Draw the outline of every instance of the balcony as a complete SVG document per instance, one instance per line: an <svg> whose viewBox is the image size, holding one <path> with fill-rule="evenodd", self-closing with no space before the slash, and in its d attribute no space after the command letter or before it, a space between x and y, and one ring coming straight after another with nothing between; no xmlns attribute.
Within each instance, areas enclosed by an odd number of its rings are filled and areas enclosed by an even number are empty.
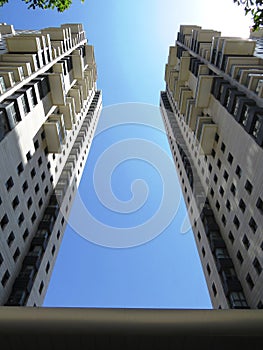
<svg viewBox="0 0 263 350"><path fill-rule="evenodd" d="M188 88L186 87L182 87L180 88L179 99L179 110L181 114L185 114L186 113L187 101L193 97L192 95L192 91Z"/></svg>
<svg viewBox="0 0 263 350"><path fill-rule="evenodd" d="M196 129L196 135L197 139L199 142L199 148L200 154L207 155L211 155L213 147L216 131L217 133L217 125L213 123L212 119L208 117L198 117Z"/></svg>
<svg viewBox="0 0 263 350"><path fill-rule="evenodd" d="M45 230L38 230L31 242L31 247L35 247L38 246L42 247L45 252L49 239L49 235L47 231Z"/></svg>
<svg viewBox="0 0 263 350"><path fill-rule="evenodd" d="M50 88L52 99L54 105L64 105L66 101L65 88L64 82L64 78L62 73L50 73L48 76Z"/></svg>
<svg viewBox="0 0 263 350"><path fill-rule="evenodd" d="M29 252L24 259L23 264L23 266L28 267L28 266L32 266L37 269L39 269L39 268L41 261L43 253L43 248L39 246L35 246L32 251ZM21 276L21 273L20 274Z"/></svg>
<svg viewBox="0 0 263 350"><path fill-rule="evenodd" d="M34 36L20 35L15 35L17 36L8 37L6 38L6 42L7 48L9 53L36 53L41 50L41 43L39 38Z"/></svg>
<svg viewBox="0 0 263 350"><path fill-rule="evenodd" d="M50 235L52 232L54 227L55 221L53 216L49 214L45 214L40 222L39 227L38 225L38 230L44 230L48 232Z"/></svg>
<svg viewBox="0 0 263 350"><path fill-rule="evenodd" d="M214 238L213 233L215 232L219 233L217 235L221 238L219 234L220 231L218 225L215 220L214 217L208 216L206 216L203 221L204 229L207 236L212 235L210 236Z"/></svg>
<svg viewBox="0 0 263 350"><path fill-rule="evenodd" d="M73 115L72 106L71 100L70 99L69 101L67 97L67 101L65 105L60 105L59 107L59 111L62 115L63 113L64 121L64 122L66 130L72 130L74 125L75 119Z"/></svg>
<svg viewBox="0 0 263 350"><path fill-rule="evenodd" d="M225 243L221 236L220 235L218 227L217 226L217 230L214 229L213 231L216 231L216 234L215 232L211 233L209 237L210 245L212 252L215 252L216 249L225 249L226 247ZM229 258L228 255L227 258ZM225 258L224 256L223 258ZM220 259L220 256L219 257Z"/></svg>
<svg viewBox="0 0 263 350"><path fill-rule="evenodd" d="M63 145L65 137L65 133L64 120L63 115L51 115L48 119L44 124L44 127L48 149L49 153L60 153L62 150Z"/></svg>
<svg viewBox="0 0 263 350"><path fill-rule="evenodd" d="M188 56L182 56L180 60L179 74L178 79L179 80L183 81L187 81L189 76L189 72L190 60L191 58Z"/></svg>
<svg viewBox="0 0 263 350"><path fill-rule="evenodd" d="M74 50L72 54L73 73L73 77L76 79L83 79L84 77L84 61L79 50Z"/></svg>
<svg viewBox="0 0 263 350"><path fill-rule="evenodd" d="M24 79L24 75L23 68L19 66L9 66L7 65L3 66L4 65L0 66L0 74L7 72L13 73L12 76L13 77L15 82L20 82Z"/></svg>
<svg viewBox="0 0 263 350"><path fill-rule="evenodd" d="M200 75L198 79L197 87L196 89L195 102L196 100L195 106L199 108L207 108L209 104L210 96L210 92L212 87L213 79L214 79L213 76L205 75Z"/></svg>
<svg viewBox="0 0 263 350"><path fill-rule="evenodd" d="M80 113L81 111L82 106L81 91L81 87L72 87L69 91L69 96L74 98L75 109L77 113Z"/></svg>

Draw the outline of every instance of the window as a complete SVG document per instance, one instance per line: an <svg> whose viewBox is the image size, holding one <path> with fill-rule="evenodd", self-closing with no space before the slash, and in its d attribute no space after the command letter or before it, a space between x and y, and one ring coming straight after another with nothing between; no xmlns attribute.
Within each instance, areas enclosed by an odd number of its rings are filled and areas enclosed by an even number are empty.
<svg viewBox="0 0 263 350"><path fill-rule="evenodd" d="M20 255L20 251L18 247L13 255L13 261L14 259L15 263Z"/></svg>
<svg viewBox="0 0 263 350"><path fill-rule="evenodd" d="M236 188L234 184L231 184L230 190L235 197L236 194Z"/></svg>
<svg viewBox="0 0 263 350"><path fill-rule="evenodd" d="M25 181L22 186L22 189L24 193L26 192L28 188L28 184L27 181Z"/></svg>
<svg viewBox="0 0 263 350"><path fill-rule="evenodd" d="M249 180L247 180L245 186L245 188L250 195L252 192L253 187Z"/></svg>
<svg viewBox="0 0 263 350"><path fill-rule="evenodd" d="M35 194L37 194L38 193L40 188L39 189L39 184L36 185L34 191L35 189Z"/></svg>
<svg viewBox="0 0 263 350"><path fill-rule="evenodd" d="M235 216L233 222L237 230L238 229L240 225L239 218L238 220L237 216Z"/></svg>
<svg viewBox="0 0 263 350"><path fill-rule="evenodd" d="M260 212L262 215L263 213L263 202L261 198L259 197L257 201L256 206Z"/></svg>
<svg viewBox="0 0 263 350"><path fill-rule="evenodd" d="M212 288L214 296L218 295L217 294L217 291L214 283L212 284Z"/></svg>
<svg viewBox="0 0 263 350"><path fill-rule="evenodd" d="M41 208L43 204L43 201L41 197L38 203L38 207Z"/></svg>
<svg viewBox="0 0 263 350"><path fill-rule="evenodd" d="M246 206L245 202L241 199L239 203L239 206L242 212L244 213L246 208Z"/></svg>
<svg viewBox="0 0 263 350"><path fill-rule="evenodd" d="M244 235L242 241L247 251L249 249L250 245L250 243L246 235Z"/></svg>
<svg viewBox="0 0 263 350"><path fill-rule="evenodd" d="M19 199L17 195L12 202L12 206L14 210L16 209L19 204Z"/></svg>
<svg viewBox="0 0 263 350"><path fill-rule="evenodd" d="M29 232L28 229L26 229L23 234L23 239L25 242L28 236L29 236Z"/></svg>
<svg viewBox="0 0 263 350"><path fill-rule="evenodd" d="M44 140L45 138L45 131L42 131L41 135L41 139Z"/></svg>
<svg viewBox="0 0 263 350"><path fill-rule="evenodd" d="M32 157L31 154L30 150L26 155L27 161L30 161Z"/></svg>
<svg viewBox="0 0 263 350"><path fill-rule="evenodd" d="M222 215L222 219L221 217L222 222L224 225L225 227L226 223L226 219L224 215Z"/></svg>
<svg viewBox="0 0 263 350"><path fill-rule="evenodd" d="M201 236L199 230L197 235L199 242L201 240Z"/></svg>
<svg viewBox="0 0 263 350"><path fill-rule="evenodd" d="M24 215L22 212L19 216L18 221L18 225L21 226L24 220Z"/></svg>
<svg viewBox="0 0 263 350"><path fill-rule="evenodd" d="M64 216L63 216L61 220L61 225L63 225L65 221Z"/></svg>
<svg viewBox="0 0 263 350"><path fill-rule="evenodd" d="M214 175L214 182L217 183L218 179L217 175L215 173Z"/></svg>
<svg viewBox="0 0 263 350"><path fill-rule="evenodd" d="M43 183L46 177L45 173L44 171L41 175L41 179Z"/></svg>
<svg viewBox="0 0 263 350"><path fill-rule="evenodd" d="M56 249L55 245L53 245L51 253L52 253L53 256L54 254Z"/></svg>
<svg viewBox="0 0 263 350"><path fill-rule="evenodd" d="M50 169L51 167L51 165L49 161L47 164L47 169Z"/></svg>
<svg viewBox="0 0 263 350"><path fill-rule="evenodd" d="M7 283L10 277L10 274L8 270L6 270L5 273L2 278L1 283L4 288Z"/></svg>
<svg viewBox="0 0 263 350"><path fill-rule="evenodd" d="M223 196L224 194L224 188L223 190L222 186L220 186L219 191L220 195Z"/></svg>
<svg viewBox="0 0 263 350"><path fill-rule="evenodd" d="M246 280L250 289L252 290L254 287L254 283L249 273L248 273L246 277Z"/></svg>
<svg viewBox="0 0 263 350"><path fill-rule="evenodd" d="M4 229L7 225L9 221L7 214L5 214L2 218L0 224L2 230L4 230Z"/></svg>
<svg viewBox="0 0 263 350"><path fill-rule="evenodd" d="M218 142L219 138L219 136L216 132L215 137L215 141Z"/></svg>
<svg viewBox="0 0 263 350"><path fill-rule="evenodd" d="M246 300L243 293L241 292L231 292L229 295L230 302L232 307L239 308L247 308L248 304L247 306Z"/></svg>
<svg viewBox="0 0 263 350"><path fill-rule="evenodd" d="M257 309L263 309L263 305L262 301L259 301L257 305Z"/></svg>
<svg viewBox="0 0 263 350"><path fill-rule="evenodd" d="M33 202L31 197L30 196L27 202L27 208L30 209L31 205L32 207Z"/></svg>
<svg viewBox="0 0 263 350"><path fill-rule="evenodd" d="M21 161L17 167L17 172L19 176L23 171L24 169L24 167L22 163Z"/></svg>
<svg viewBox="0 0 263 350"><path fill-rule="evenodd" d="M48 273L50 268L50 263L48 262L45 269L46 273Z"/></svg>
<svg viewBox="0 0 263 350"><path fill-rule="evenodd" d="M242 171L239 165L237 165L236 170L235 172L238 177L241 178L242 172Z"/></svg>
<svg viewBox="0 0 263 350"><path fill-rule="evenodd" d="M31 220L32 224L35 222L36 218L36 214L35 211L31 217Z"/></svg>
<svg viewBox="0 0 263 350"><path fill-rule="evenodd" d="M44 285L43 281L42 281L39 287L39 294L41 294L43 290L44 286Z"/></svg>
<svg viewBox="0 0 263 350"><path fill-rule="evenodd" d="M39 147L39 142L37 139L34 143L34 147L36 151Z"/></svg>
<svg viewBox="0 0 263 350"><path fill-rule="evenodd" d="M226 207L228 210L229 212L231 209L231 205L229 200L227 200L226 203Z"/></svg>
<svg viewBox="0 0 263 350"><path fill-rule="evenodd" d="M209 164L208 169L211 174L212 171L212 166L213 165Z"/></svg>
<svg viewBox="0 0 263 350"><path fill-rule="evenodd" d="M211 270L209 264L206 265L206 266L208 274L210 275L211 274Z"/></svg>
<svg viewBox="0 0 263 350"><path fill-rule="evenodd" d="M2 265L3 261L4 261L2 256L0 252L0 267Z"/></svg>
<svg viewBox="0 0 263 350"><path fill-rule="evenodd" d="M225 180L226 182L228 180L229 176L229 175L226 170L225 172L224 170L223 177Z"/></svg>
<svg viewBox="0 0 263 350"><path fill-rule="evenodd" d="M253 220L252 216L249 222L249 225L253 232L254 233L255 233L257 229L257 225L254 219Z"/></svg>
<svg viewBox="0 0 263 350"><path fill-rule="evenodd" d="M9 178L6 183L6 187L7 191L10 191L11 189L14 185L14 183L12 177L9 177Z"/></svg>
<svg viewBox="0 0 263 350"><path fill-rule="evenodd" d="M258 259L255 257L254 262L253 260L253 265L258 275L260 275L260 274L262 271L262 267Z"/></svg>
<svg viewBox="0 0 263 350"><path fill-rule="evenodd" d="M46 196L48 193L48 186L46 186L44 191Z"/></svg>
<svg viewBox="0 0 263 350"><path fill-rule="evenodd" d="M210 193L213 198L214 196L214 191L212 187L210 190Z"/></svg>
<svg viewBox="0 0 263 350"><path fill-rule="evenodd" d="M217 162L217 166L220 170L221 168L222 163L220 159L218 159Z"/></svg>
<svg viewBox="0 0 263 350"><path fill-rule="evenodd" d="M60 229L59 231L58 229L57 236L58 241L61 235Z"/></svg>
<svg viewBox="0 0 263 350"><path fill-rule="evenodd" d="M36 173L35 168L32 169L30 175L31 173L31 178L33 179L35 177Z"/></svg>
<svg viewBox="0 0 263 350"><path fill-rule="evenodd" d="M218 201L216 201L216 207L218 211L220 209L220 205Z"/></svg>
<svg viewBox="0 0 263 350"><path fill-rule="evenodd" d="M215 151L216 150L212 149L211 154L214 159L215 157Z"/></svg>
<svg viewBox="0 0 263 350"><path fill-rule="evenodd" d="M7 243L10 248L15 239L14 233L12 232L11 232L8 237L7 239Z"/></svg>
<svg viewBox="0 0 263 350"><path fill-rule="evenodd" d="M230 165L233 163L233 157L231 153L230 154L229 152L228 157L227 159Z"/></svg>
<svg viewBox="0 0 263 350"><path fill-rule="evenodd" d="M224 154L225 151L226 146L225 145L222 141L221 146L221 150Z"/></svg>
<svg viewBox="0 0 263 350"><path fill-rule="evenodd" d="M231 231L230 231L228 235L228 237L231 243L233 244L235 239Z"/></svg>
<svg viewBox="0 0 263 350"><path fill-rule="evenodd" d="M52 183L54 179L53 178L53 174L50 178L50 182Z"/></svg>
<svg viewBox="0 0 263 350"><path fill-rule="evenodd" d="M244 260L242 255L240 251L238 249L237 256L236 254L238 261L239 259L240 264L242 264Z"/></svg>
<svg viewBox="0 0 263 350"><path fill-rule="evenodd" d="M38 159L38 163L39 167L42 165L42 159L41 155Z"/></svg>
<svg viewBox="0 0 263 350"><path fill-rule="evenodd" d="M205 251L204 247L202 247L202 254L204 258L206 254Z"/></svg>

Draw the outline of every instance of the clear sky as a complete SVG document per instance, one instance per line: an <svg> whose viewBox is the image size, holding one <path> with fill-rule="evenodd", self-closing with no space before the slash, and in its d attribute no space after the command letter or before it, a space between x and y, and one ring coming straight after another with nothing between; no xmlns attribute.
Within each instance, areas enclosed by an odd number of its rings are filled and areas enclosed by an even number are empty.
<svg viewBox="0 0 263 350"><path fill-rule="evenodd" d="M61 14L55 11L27 10L26 5L19 0L10 0L9 4L0 9L1 21L14 25L16 29L35 29L69 23L83 23L89 43L95 46L95 53L98 69L98 88L102 90L104 108L79 189L80 196L91 214L101 225L101 231L92 220L83 225L84 236L89 237L97 233L99 238L104 226L121 233L126 234L132 228L136 229L129 234L136 236L138 228L145 227L136 246L133 240L127 248L112 248L97 244L96 237L89 241L68 227L65 233L44 305L49 306L126 307L207 308L211 307L192 232L181 233L181 227L186 215L184 203L178 191L179 187L162 123L158 114L159 92L165 87L163 79L169 45L173 45L180 24L194 24L221 31L223 35L248 37L250 20L244 17L243 11L230 0L132 0L86 0L84 4L74 0L71 9ZM74 228L77 212L75 204L70 220ZM161 219L155 220L156 213L161 214ZM160 221L163 228L157 227ZM107 159L113 160L109 165Z"/></svg>

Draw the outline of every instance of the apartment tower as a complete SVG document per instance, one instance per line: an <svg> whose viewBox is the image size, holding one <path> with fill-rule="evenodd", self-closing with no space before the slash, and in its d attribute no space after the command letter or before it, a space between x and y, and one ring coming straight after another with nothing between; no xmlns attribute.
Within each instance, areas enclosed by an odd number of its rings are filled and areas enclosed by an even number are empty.
<svg viewBox="0 0 263 350"><path fill-rule="evenodd" d="M203 29L199 26L181 25L175 46L170 47L168 61L165 71L166 91L161 92L160 106L174 160L179 178L212 303L215 309L263 308L263 302L263 164L263 59L254 55L256 44L255 40L227 37L223 37L220 32ZM260 47L255 52L260 55Z"/></svg>
<svg viewBox="0 0 263 350"><path fill-rule="evenodd" d="M44 298L66 225L71 206L81 178L101 110L101 92L96 90L96 66L93 47L88 44L81 24L65 24L58 28L47 28L42 30L22 31L15 31L12 25L0 24L0 37L0 174L1 185L0 192L0 305L40 306Z"/></svg>

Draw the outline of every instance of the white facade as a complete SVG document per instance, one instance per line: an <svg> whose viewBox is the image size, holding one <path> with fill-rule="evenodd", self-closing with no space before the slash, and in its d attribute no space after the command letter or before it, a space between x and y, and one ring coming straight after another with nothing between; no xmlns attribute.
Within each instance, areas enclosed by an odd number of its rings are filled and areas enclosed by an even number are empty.
<svg viewBox="0 0 263 350"><path fill-rule="evenodd" d="M171 148L188 211L211 299L214 308L263 308L263 188L262 184L263 172L263 104L262 93L263 59L253 56L256 41L237 38L220 37L220 33L195 26L181 26L175 46L170 47L169 57L165 75L166 91L161 93L161 108Z"/></svg>
<svg viewBox="0 0 263 350"><path fill-rule="evenodd" d="M49 28L38 31L15 31L12 26L1 24L0 29L1 35L0 60L0 183L0 304L33 306L42 304L66 225L73 199L80 181L101 110L101 92L96 90L96 81L97 75L93 47L88 44L81 24L66 24L58 28Z"/></svg>

